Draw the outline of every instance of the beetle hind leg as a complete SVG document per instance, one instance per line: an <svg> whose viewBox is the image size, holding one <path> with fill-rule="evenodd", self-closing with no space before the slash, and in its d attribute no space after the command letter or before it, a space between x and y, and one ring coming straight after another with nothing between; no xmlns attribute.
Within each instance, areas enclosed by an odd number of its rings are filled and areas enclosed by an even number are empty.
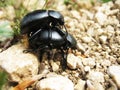
<svg viewBox="0 0 120 90"><path fill-rule="evenodd" d="M61 62L62 69L64 72L67 67L67 60L68 50L63 51L62 49L61 52L62 50L62 54L63 60L62 58Z"/></svg>

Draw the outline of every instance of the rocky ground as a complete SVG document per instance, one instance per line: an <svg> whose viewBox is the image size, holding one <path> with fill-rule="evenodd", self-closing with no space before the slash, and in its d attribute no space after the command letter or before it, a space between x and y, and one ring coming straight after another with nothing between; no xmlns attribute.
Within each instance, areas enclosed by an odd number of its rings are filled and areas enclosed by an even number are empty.
<svg viewBox="0 0 120 90"><path fill-rule="evenodd" d="M58 2L57 0L53 0L53 2L48 3L48 7L49 9L53 9L59 11L63 14L65 21L65 25L67 28L68 32L72 34L75 38L77 41L77 50L73 50L73 51L70 50L67 58L67 62L68 68L64 71L61 70L60 62L57 58L61 56L58 51L56 53L54 57L55 57L55 61L51 60L52 61L48 61L44 55L44 59L42 63L39 62L37 57L35 54L29 53L23 53L23 50L27 49L26 48L26 47L23 43L19 42L1 53L0 54L0 63L1 71L5 70L8 73L9 77L9 84L7 84L4 88L4 90L24 90L25 87L26 89L27 90L119 90L120 88L120 52L120 2L119 0L113 1L115 2L101 3L96 2L91 3L89 0L83 1L79 0L73 3L67 5L63 4L63 0L62 0ZM0 11L0 18L1 18L0 22L6 21L11 22L14 20L15 16L15 9L19 7L19 3L22 3L24 7L25 8L29 11L42 8L43 6L44 0L41 0L42 3L37 4L35 8L33 7L36 2L35 1L37 0L25 0L24 2L20 2L13 7L14 6L5 7L7 8L2 8ZM18 89L18 87L20 87L23 89ZM22 83L17 85L16 87L17 83ZM4 11L8 10L8 12ZM14 82L15 84L12 83Z"/></svg>

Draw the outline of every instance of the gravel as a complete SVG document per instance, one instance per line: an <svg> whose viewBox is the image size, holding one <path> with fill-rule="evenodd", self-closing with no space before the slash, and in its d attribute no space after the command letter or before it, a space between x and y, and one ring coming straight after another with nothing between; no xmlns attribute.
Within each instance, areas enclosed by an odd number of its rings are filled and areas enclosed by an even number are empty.
<svg viewBox="0 0 120 90"><path fill-rule="evenodd" d="M67 5L63 4L63 0L59 1L59 2L56 0L52 1L48 4L49 9L53 9L61 12L63 15L65 19L65 25L69 33L73 35L77 41L77 50L73 51L70 51L67 58L67 62L68 68L64 71L61 70L60 62L59 59L61 58L54 58L56 59L49 62L44 55L44 59L42 63L38 62L37 58L30 59L30 63L31 62L35 59L34 63L32 64L31 64L30 68L36 68L35 70L39 76L39 74L44 74L49 75L49 73L53 72L59 76L54 75L36 81L36 83L32 85L33 88L37 88L37 90L44 90L44 88L49 88L48 90L52 90L52 88L51 87L55 85L60 87L59 88L55 87L54 86L54 90L70 90L70 89L59 89L62 87L71 87L71 89L72 90L119 90L120 88L120 76L119 78L120 70L120 17L120 0L117 0L113 3L112 1L107 3L99 3L97 2L93 4L89 2L91 1L89 0L76 0L77 7L71 4ZM12 55L13 62L16 63L18 59L22 60L27 66L26 59L30 58L33 54L31 52L30 56L25 55L20 53L17 55L17 59L13 52L9 53L14 46L12 46L7 50L2 53L0 53L0 60L3 60L5 63L3 66L0 62L0 67L8 71L14 67L13 69L15 69L15 64L11 64L13 65L6 69L2 67L9 64L6 64L11 61L7 56ZM12 14L14 16L6 17L7 15L4 8L0 9L0 18L3 19L13 20L15 17L14 13L15 9L14 8L16 7L5 7L14 11L9 12L7 12ZM35 10L35 8L32 8L37 0L29 0L29 4L27 2L28 0L25 0L25 2L20 2L26 9L30 11ZM38 2L42 2L42 6L41 3L37 3L36 8L37 9L38 9L42 8L44 1L45 0L41 0ZM18 52L24 50L20 47L18 47L16 52ZM59 57L61 56L57 51L54 57ZM8 51L8 55L5 57L2 54ZM19 7L20 4L17 4L14 6ZM29 75L26 70L27 77L26 75L27 78ZM32 89L28 86L28 90ZM25 60L23 60L22 55L23 55ZM19 73L23 74L24 70L22 73L22 71ZM44 87L43 83L44 85L45 83L46 87ZM34 64L36 61L37 65ZM34 3L30 2L34 1ZM1 59L3 58L7 58L5 59ZM30 71L33 72L35 71Z"/></svg>

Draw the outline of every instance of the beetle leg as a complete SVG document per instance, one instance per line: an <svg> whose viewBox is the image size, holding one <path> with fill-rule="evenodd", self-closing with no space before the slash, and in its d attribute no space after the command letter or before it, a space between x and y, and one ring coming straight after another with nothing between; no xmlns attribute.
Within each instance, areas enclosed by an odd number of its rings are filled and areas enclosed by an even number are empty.
<svg viewBox="0 0 120 90"><path fill-rule="evenodd" d="M42 62L44 51L44 49L42 49L38 54L40 62Z"/></svg>
<svg viewBox="0 0 120 90"><path fill-rule="evenodd" d="M47 58L49 61L52 57L52 55L53 53L51 49L48 51L47 52Z"/></svg>
<svg viewBox="0 0 120 90"><path fill-rule="evenodd" d="M40 62L42 62L43 56L43 55L46 51L46 49L49 49L48 46L44 46L40 45L42 46L38 48L37 51L37 52ZM48 53L47 52L47 54L48 54Z"/></svg>
<svg viewBox="0 0 120 90"><path fill-rule="evenodd" d="M61 49L62 53L63 60L62 58L61 63L63 71L67 68L67 59L68 49L64 51L62 50L64 49Z"/></svg>

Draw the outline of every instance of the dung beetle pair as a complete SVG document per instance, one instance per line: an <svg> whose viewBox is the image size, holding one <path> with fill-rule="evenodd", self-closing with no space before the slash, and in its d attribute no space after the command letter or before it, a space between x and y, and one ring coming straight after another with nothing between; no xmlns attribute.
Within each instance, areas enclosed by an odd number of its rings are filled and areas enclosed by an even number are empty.
<svg viewBox="0 0 120 90"><path fill-rule="evenodd" d="M65 70L67 66L67 58L68 50L69 48L74 49L76 49L76 43L77 43L74 37L66 31L62 30L62 28L60 27L64 26L64 18L59 12L52 10L36 10L34 11L29 13L22 19L20 29L21 27L21 34L27 34L28 36L28 40L30 49L35 50L39 50L39 55L40 61L42 61L42 57L44 53L48 50L57 49L57 50L61 50L62 54L62 59L61 61L62 69Z"/></svg>

